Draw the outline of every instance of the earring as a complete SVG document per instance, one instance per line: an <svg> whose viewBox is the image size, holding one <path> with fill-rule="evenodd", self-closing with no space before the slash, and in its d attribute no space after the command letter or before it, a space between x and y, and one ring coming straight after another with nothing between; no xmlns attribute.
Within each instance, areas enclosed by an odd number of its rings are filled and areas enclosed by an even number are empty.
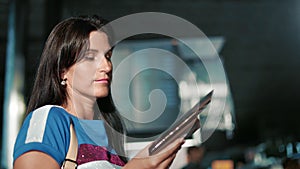
<svg viewBox="0 0 300 169"><path fill-rule="evenodd" d="M66 80L65 79L61 81L61 85L64 86L66 85Z"/></svg>

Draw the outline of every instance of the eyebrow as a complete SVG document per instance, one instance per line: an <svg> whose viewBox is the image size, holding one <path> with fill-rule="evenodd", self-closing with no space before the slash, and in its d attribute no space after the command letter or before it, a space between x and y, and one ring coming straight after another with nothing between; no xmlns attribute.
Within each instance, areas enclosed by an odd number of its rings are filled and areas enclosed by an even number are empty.
<svg viewBox="0 0 300 169"><path fill-rule="evenodd" d="M86 52L98 52L98 50L96 49L87 49Z"/></svg>

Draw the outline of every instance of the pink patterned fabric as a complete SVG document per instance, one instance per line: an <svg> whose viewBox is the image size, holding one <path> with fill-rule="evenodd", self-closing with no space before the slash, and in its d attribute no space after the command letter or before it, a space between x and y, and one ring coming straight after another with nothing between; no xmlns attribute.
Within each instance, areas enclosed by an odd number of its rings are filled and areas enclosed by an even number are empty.
<svg viewBox="0 0 300 169"><path fill-rule="evenodd" d="M81 144L79 147L78 151L77 160L78 165L80 165L89 162L100 160L105 160L113 164L120 166L124 166L125 164L120 158L118 155L110 153L105 147L92 145L90 144Z"/></svg>

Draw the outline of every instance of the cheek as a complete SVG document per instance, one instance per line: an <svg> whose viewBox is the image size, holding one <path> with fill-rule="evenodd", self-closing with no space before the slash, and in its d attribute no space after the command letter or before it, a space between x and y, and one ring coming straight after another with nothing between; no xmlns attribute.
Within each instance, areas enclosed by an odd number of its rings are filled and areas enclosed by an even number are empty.
<svg viewBox="0 0 300 169"><path fill-rule="evenodd" d="M89 85L93 82L95 75L96 69L92 66L88 66L80 65L82 66L77 66L74 72L74 76L73 80L74 80L73 84L76 85L80 85L78 84L85 86L85 88L88 84Z"/></svg>

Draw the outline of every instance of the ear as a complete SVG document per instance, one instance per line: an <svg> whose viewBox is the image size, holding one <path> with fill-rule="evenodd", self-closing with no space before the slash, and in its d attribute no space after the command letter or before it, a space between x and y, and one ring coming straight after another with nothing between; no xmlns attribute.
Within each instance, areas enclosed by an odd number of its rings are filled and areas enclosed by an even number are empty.
<svg viewBox="0 0 300 169"><path fill-rule="evenodd" d="M60 78L63 80L67 79L67 76L68 72L65 68L60 75Z"/></svg>

